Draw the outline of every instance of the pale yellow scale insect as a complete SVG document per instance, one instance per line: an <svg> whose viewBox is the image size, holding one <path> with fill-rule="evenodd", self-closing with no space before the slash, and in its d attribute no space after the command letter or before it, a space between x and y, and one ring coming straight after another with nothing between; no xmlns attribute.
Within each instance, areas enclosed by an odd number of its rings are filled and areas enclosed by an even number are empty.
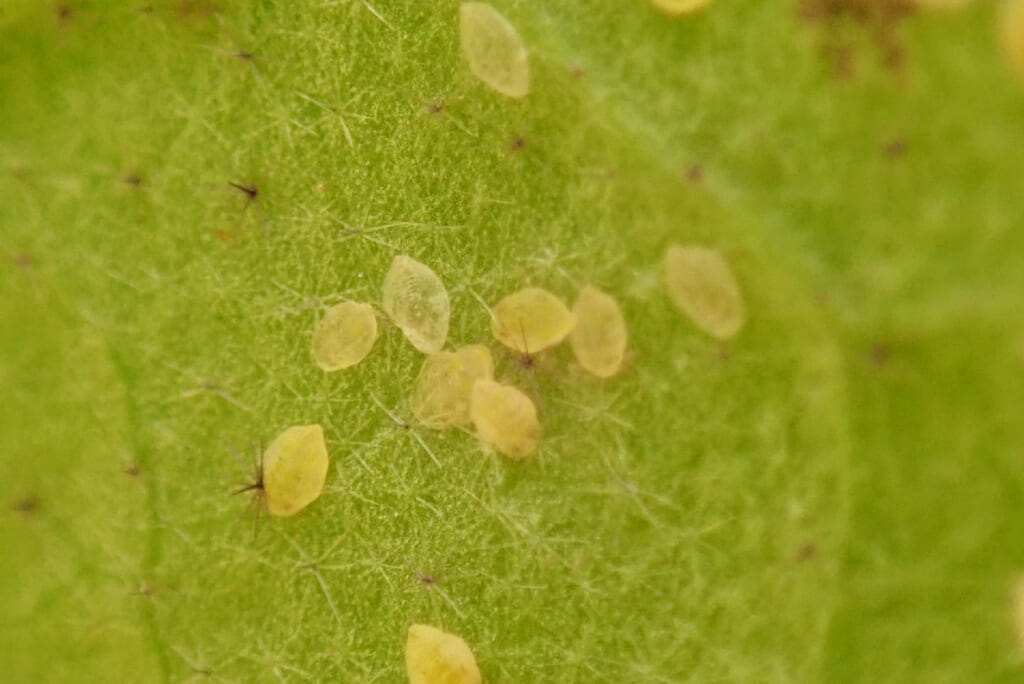
<svg viewBox="0 0 1024 684"><path fill-rule="evenodd" d="M382 300L384 310L415 348L424 353L435 353L443 347L447 337L450 315L450 300L444 284L432 269L406 255L395 256L383 283Z"/></svg>
<svg viewBox="0 0 1024 684"><path fill-rule="evenodd" d="M484 345L469 345L452 352L443 351L427 356L414 385L411 401L413 414L420 423L429 428L441 429L471 425L470 402L473 385L477 379L493 379L493 360L489 351Z"/></svg>
<svg viewBox="0 0 1024 684"><path fill-rule="evenodd" d="M695 13L711 4L711 0L651 0L653 6L660 11L666 14L675 16Z"/></svg>
<svg viewBox="0 0 1024 684"><path fill-rule="evenodd" d="M512 98L522 98L528 94L530 86L528 50L515 27L499 12L489 4L480 2L465 2L460 7L459 20L460 45L471 72L481 81L496 92Z"/></svg>
<svg viewBox="0 0 1024 684"><path fill-rule="evenodd" d="M267 447L262 455L262 484L266 507L270 514L277 516L290 516L296 514L319 497L324 487L329 461L322 427L317 424L289 427L279 434Z"/></svg>
<svg viewBox="0 0 1024 684"><path fill-rule="evenodd" d="M348 368L362 361L370 352L378 335L377 320L373 309L369 304L354 302L343 302L330 308L313 331L311 350L315 363L324 371L329 372Z"/></svg>
<svg viewBox="0 0 1024 684"><path fill-rule="evenodd" d="M597 288L588 285L582 288L573 307L573 312L577 320L576 325L568 338L577 361L584 370L600 378L607 378L616 374L622 366L628 342L628 332L625 320L620 307L614 298Z"/></svg>
<svg viewBox="0 0 1024 684"><path fill-rule="evenodd" d="M1004 53L1008 64L1012 72L1024 82L1024 0L1005 0L1001 13L999 31Z"/></svg>
<svg viewBox="0 0 1024 684"><path fill-rule="evenodd" d="M537 450L541 436L541 429L534 404L527 395L515 387L484 379L475 382L472 390L470 408L472 422L482 440L507 456L514 458L524 458L531 455Z"/></svg>
<svg viewBox="0 0 1024 684"><path fill-rule="evenodd" d="M688 316L699 329L718 339L727 339L736 335L744 326L746 318L745 306L740 288L727 261L718 250L700 246L686 246L672 245L667 251L664 264L664 275L669 297L676 307Z"/></svg>
<svg viewBox="0 0 1024 684"><path fill-rule="evenodd" d="M559 298L547 291L536 287L527 287L503 298L491 309L492 319L491 326L494 337L503 345L524 354L532 354L560 344L572 331L576 324L576 317Z"/></svg>
<svg viewBox="0 0 1024 684"><path fill-rule="evenodd" d="M412 624L408 630L405 652L406 668L410 684L482 684L482 677L474 655L466 642L462 638L426 624Z"/></svg>

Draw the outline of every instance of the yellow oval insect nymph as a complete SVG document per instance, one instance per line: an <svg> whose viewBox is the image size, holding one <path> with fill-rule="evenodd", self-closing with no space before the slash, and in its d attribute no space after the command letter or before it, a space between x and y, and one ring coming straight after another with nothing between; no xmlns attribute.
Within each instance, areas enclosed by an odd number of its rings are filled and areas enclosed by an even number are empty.
<svg viewBox="0 0 1024 684"><path fill-rule="evenodd" d="M532 354L560 344L572 331L576 323L576 317L558 297L543 289L535 287L527 287L503 298L491 310L492 317L491 326L494 337L503 345L524 354Z"/></svg>
<svg viewBox="0 0 1024 684"><path fill-rule="evenodd" d="M537 450L541 436L541 428L533 401L524 393L516 387L485 379L474 382L470 405L472 422L482 440L507 456L519 459L532 455Z"/></svg>
<svg viewBox="0 0 1024 684"><path fill-rule="evenodd" d="M378 334L376 316L372 307L368 304L355 302L344 302L330 308L314 330L311 349L315 363L326 372L341 370L357 364L368 355L374 344Z"/></svg>
<svg viewBox="0 0 1024 684"><path fill-rule="evenodd" d="M584 370L598 377L607 378L616 374L621 367L624 359L628 340L628 333L626 323L619 306L615 299L606 293L592 286L586 286L581 289L573 308L577 321L569 340L577 361Z"/></svg>
<svg viewBox="0 0 1024 684"><path fill-rule="evenodd" d="M319 497L324 487L329 461L322 426L315 424L289 427L279 434L267 447L262 456L263 489L267 510L274 516L290 516L299 512Z"/></svg>
<svg viewBox="0 0 1024 684"><path fill-rule="evenodd" d="M699 329L718 339L727 339L736 335L744 327L746 316L745 307L739 286L728 263L718 250L700 246L685 246L673 245L667 250L664 266L664 275L669 297L676 307L688 316Z"/></svg>
<svg viewBox="0 0 1024 684"><path fill-rule="evenodd" d="M382 290L383 308L413 346L423 353L435 353L443 347L447 337L450 314L450 300L444 284L432 269L406 255L400 255L395 257L385 278Z"/></svg>
<svg viewBox="0 0 1024 684"><path fill-rule="evenodd" d="M465 2L460 6L459 21L460 45L471 72L481 81L495 91L511 98L521 98L527 95L530 87L529 54L521 37L513 25L499 12L489 4L480 2Z"/></svg>
<svg viewBox="0 0 1024 684"><path fill-rule="evenodd" d="M455 635L426 624L414 624L409 627L405 649L406 670L410 684L481 684L482 677L474 655L465 640Z"/></svg>
<svg viewBox="0 0 1024 684"><path fill-rule="evenodd" d="M470 402L473 385L477 379L493 379L493 360L488 349L482 345L470 345L451 352L439 352L426 358L414 386L411 399L412 412L420 423L429 428L442 429L458 426L467 426L471 425Z"/></svg>

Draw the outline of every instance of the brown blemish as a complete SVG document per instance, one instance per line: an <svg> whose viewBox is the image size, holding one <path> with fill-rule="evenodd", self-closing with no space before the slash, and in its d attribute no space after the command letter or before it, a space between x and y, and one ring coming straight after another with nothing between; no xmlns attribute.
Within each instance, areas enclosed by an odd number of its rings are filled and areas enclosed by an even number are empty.
<svg viewBox="0 0 1024 684"><path fill-rule="evenodd" d="M16 512L27 517L38 512L41 506L41 503L38 497L34 495L27 495L16 501L12 504L11 509Z"/></svg>
<svg viewBox="0 0 1024 684"><path fill-rule="evenodd" d="M797 13L804 21L822 26L824 35L821 51L833 77L839 80L847 80L854 74L853 47L857 33L865 35L875 47L882 65L891 72L898 73L902 71L906 61L905 52L899 33L900 23L915 12L914 0L800 0ZM849 28L855 29L852 36Z"/></svg>
<svg viewBox="0 0 1024 684"><path fill-rule="evenodd" d="M225 244L229 245L235 243L235 234L231 231L224 229L218 229L214 231L214 236L220 241Z"/></svg>
<svg viewBox="0 0 1024 684"><path fill-rule="evenodd" d="M13 264L20 269L24 270L28 270L33 267L36 261L35 256L29 252L19 251L13 255L12 260Z"/></svg>
<svg viewBox="0 0 1024 684"><path fill-rule="evenodd" d="M884 365L890 361L892 356L892 350L890 346L882 343L874 343L871 347L868 353L868 358L873 365L878 366Z"/></svg>
<svg viewBox="0 0 1024 684"><path fill-rule="evenodd" d="M888 142L882 146L882 152L884 156L893 159L903 157L906 153L908 148L908 144L905 138L899 137Z"/></svg>
<svg viewBox="0 0 1024 684"><path fill-rule="evenodd" d="M74 20L76 12L75 8L66 4L59 4L54 7L54 14L58 23L63 26L69 25Z"/></svg>
<svg viewBox="0 0 1024 684"><path fill-rule="evenodd" d="M178 4L177 13L183 19L200 19L207 18L220 12L220 7L215 3L208 0L183 0Z"/></svg>
<svg viewBox="0 0 1024 684"><path fill-rule="evenodd" d="M260 188L254 184L245 184L233 182L227 182L230 187L245 195L246 200L242 210L243 215L248 210L251 205L255 205L258 217L261 224L263 226L264 238L269 241L269 228L266 220L263 214L259 200L260 196Z"/></svg>
<svg viewBox="0 0 1024 684"><path fill-rule="evenodd" d="M241 184L233 182L229 182L228 185L246 195L247 199L246 204L246 209L253 202L258 201L259 194L259 190L258 186L251 184Z"/></svg>
<svg viewBox="0 0 1024 684"><path fill-rule="evenodd" d="M156 587L152 584L148 582L142 582L138 588L128 593L137 595L151 600L156 592Z"/></svg>
<svg viewBox="0 0 1024 684"><path fill-rule="evenodd" d="M254 541L258 535L260 518L265 515L269 518L269 511L267 507L264 477L264 446L261 439L259 446L259 456L255 466L253 475L250 481L242 484L231 492L232 496L251 494L250 505L255 511L253 537Z"/></svg>
<svg viewBox="0 0 1024 684"><path fill-rule="evenodd" d="M815 543L806 543L799 547L795 555L796 562L801 563L811 560L817 557L819 551Z"/></svg>

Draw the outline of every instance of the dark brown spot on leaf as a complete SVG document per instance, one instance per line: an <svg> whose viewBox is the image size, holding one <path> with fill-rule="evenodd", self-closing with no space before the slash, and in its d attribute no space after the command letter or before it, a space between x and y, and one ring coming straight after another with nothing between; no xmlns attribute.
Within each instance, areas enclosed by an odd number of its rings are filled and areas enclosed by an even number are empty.
<svg viewBox="0 0 1024 684"><path fill-rule="evenodd" d="M903 156L906 154L908 146L906 139L902 138L896 138L883 145L882 151L885 156L891 158L898 158Z"/></svg>
<svg viewBox="0 0 1024 684"><path fill-rule="evenodd" d="M795 560L798 562L805 562L816 557L818 553L818 549L815 543L805 543L796 551Z"/></svg>
<svg viewBox="0 0 1024 684"><path fill-rule="evenodd" d="M886 364L892 358L892 350L890 346L882 343L874 343L871 347L868 355L869 359L874 365L879 366Z"/></svg>
<svg viewBox="0 0 1024 684"><path fill-rule="evenodd" d="M900 72L906 63L905 52L899 32L900 23L915 12L914 0L800 0L798 4L798 14L804 21L821 26L823 33L821 52L834 78L844 80L851 78L854 72L853 46L861 36L865 36L874 46L881 64L892 72Z"/></svg>
<svg viewBox="0 0 1024 684"><path fill-rule="evenodd" d="M35 513L40 509L41 503L38 497L34 495L28 495L13 503L11 509L25 516L31 515Z"/></svg>

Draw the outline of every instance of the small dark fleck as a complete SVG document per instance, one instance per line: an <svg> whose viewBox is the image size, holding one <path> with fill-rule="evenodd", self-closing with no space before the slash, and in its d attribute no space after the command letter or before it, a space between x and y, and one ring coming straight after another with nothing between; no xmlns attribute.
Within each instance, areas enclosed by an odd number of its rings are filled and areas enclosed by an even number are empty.
<svg viewBox="0 0 1024 684"><path fill-rule="evenodd" d="M878 54L882 64L893 73L901 73L906 60L899 33L900 24L917 10L914 0L799 0L796 11L804 21L821 25L824 33L822 51L834 78L847 81L853 74L853 58L852 49L848 42L848 28L852 26L869 38Z"/></svg>
<svg viewBox="0 0 1024 684"><path fill-rule="evenodd" d="M702 165L698 163L694 163L686 170L686 176L688 181L693 184L699 184L704 179L704 171Z"/></svg>
<svg viewBox="0 0 1024 684"><path fill-rule="evenodd" d="M898 158L903 156L906 154L908 147L907 141L903 138L895 138L882 146L882 151L885 156L889 158Z"/></svg>
<svg viewBox="0 0 1024 684"><path fill-rule="evenodd" d="M222 243L227 244L233 244L235 240L235 236L233 232L225 229L217 229L214 234Z"/></svg>
<svg viewBox="0 0 1024 684"><path fill-rule="evenodd" d="M258 199L259 189L256 185L240 184L233 182L229 182L228 185L233 188L243 193L247 196L247 204Z"/></svg>
<svg viewBox="0 0 1024 684"><path fill-rule="evenodd" d="M136 188L140 187L144 181L142 177L138 174L133 173L127 175L122 178L122 181L126 184Z"/></svg>
<svg viewBox="0 0 1024 684"><path fill-rule="evenodd" d="M133 463L124 469L123 473L129 476L135 478L140 476L142 472L140 468L137 463Z"/></svg>
<svg viewBox="0 0 1024 684"><path fill-rule="evenodd" d="M151 584L147 582L143 582L133 593L148 599L151 599L155 593L155 587Z"/></svg>
<svg viewBox="0 0 1024 684"><path fill-rule="evenodd" d="M75 9L69 5L62 4L55 6L54 11L58 22L62 24L69 24L74 19Z"/></svg>
<svg viewBox="0 0 1024 684"><path fill-rule="evenodd" d="M220 9L218 5L208 0L182 0L178 6L178 12L181 17L186 19L194 17L199 18L205 18L214 14L218 13Z"/></svg>
<svg viewBox="0 0 1024 684"><path fill-rule="evenodd" d="M420 583L426 586L431 586L437 584L437 579L432 575L428 574L424 574L419 576Z"/></svg>
<svg viewBox="0 0 1024 684"><path fill-rule="evenodd" d="M28 495L17 501L12 505L12 510L13 510L25 516L28 516L38 512L41 504L40 500L34 495Z"/></svg>
<svg viewBox="0 0 1024 684"><path fill-rule="evenodd" d="M892 356L892 351L891 347L885 344L877 343L872 345L868 355L871 362L877 366L883 365L890 361Z"/></svg>
<svg viewBox="0 0 1024 684"><path fill-rule="evenodd" d="M818 549L815 543L806 543L797 550L795 558L797 562L804 562L812 559L816 557L818 553Z"/></svg>
<svg viewBox="0 0 1024 684"><path fill-rule="evenodd" d="M521 135L516 135L513 140L511 147L512 151L518 151L523 149L527 146L527 142Z"/></svg>
<svg viewBox="0 0 1024 684"><path fill-rule="evenodd" d="M837 81L851 81L855 73L855 67L852 50L850 46L836 42L834 43L825 45L822 49L823 57L828 65L830 74L833 79Z"/></svg>

